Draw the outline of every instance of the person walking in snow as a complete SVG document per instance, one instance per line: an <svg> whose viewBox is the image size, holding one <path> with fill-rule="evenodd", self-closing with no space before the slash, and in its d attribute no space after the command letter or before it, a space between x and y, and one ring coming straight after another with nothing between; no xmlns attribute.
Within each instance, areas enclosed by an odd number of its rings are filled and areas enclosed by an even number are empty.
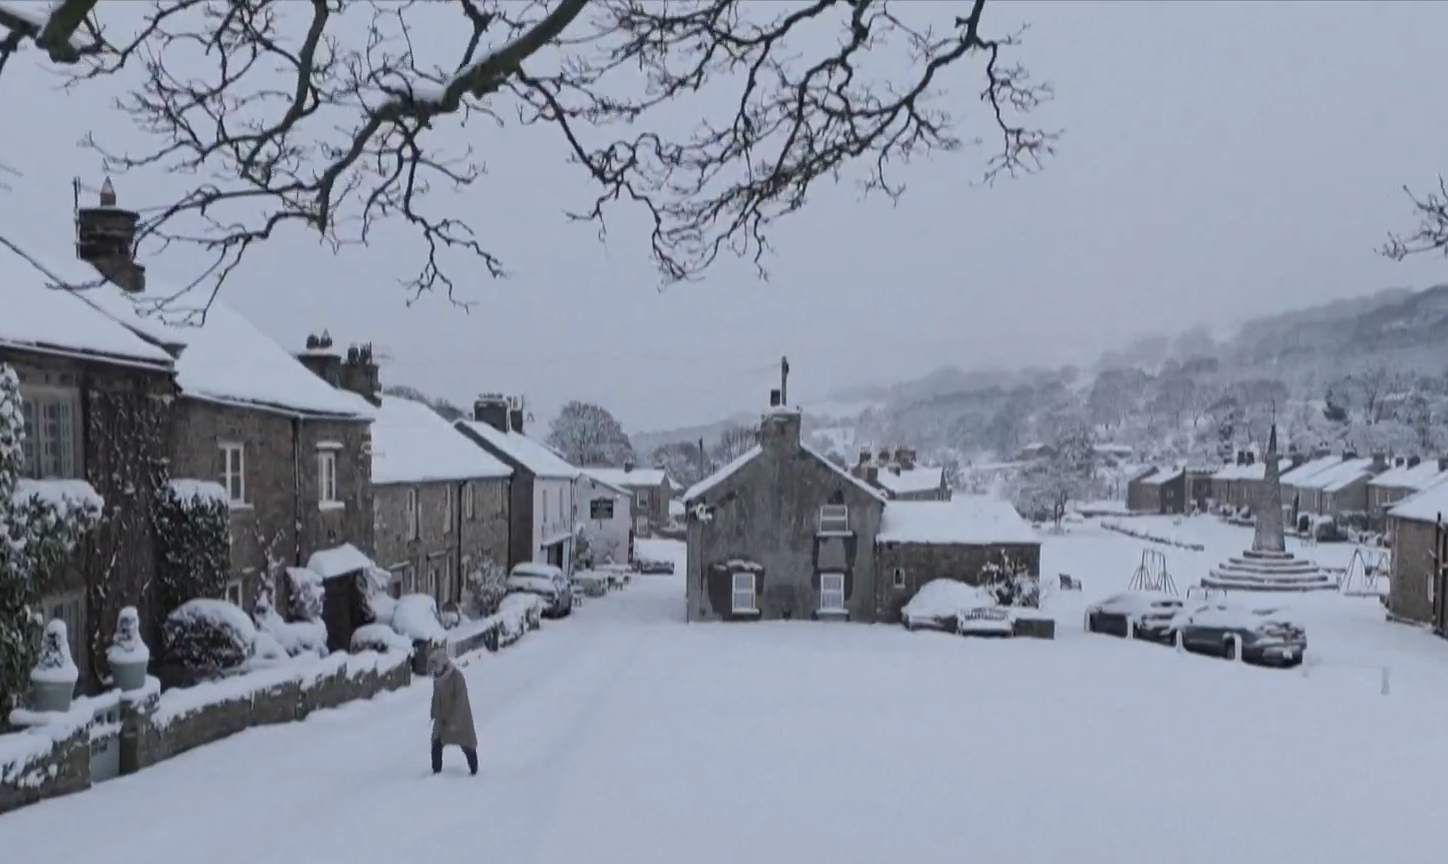
<svg viewBox="0 0 1448 864"><path fill-rule="evenodd" d="M466 682L463 674L452 661L445 648L434 649L429 658L429 667L434 679L431 706L432 733L431 740L431 764L434 775L441 772L444 746L457 745L463 750L471 774L475 776L478 772L477 739Z"/></svg>

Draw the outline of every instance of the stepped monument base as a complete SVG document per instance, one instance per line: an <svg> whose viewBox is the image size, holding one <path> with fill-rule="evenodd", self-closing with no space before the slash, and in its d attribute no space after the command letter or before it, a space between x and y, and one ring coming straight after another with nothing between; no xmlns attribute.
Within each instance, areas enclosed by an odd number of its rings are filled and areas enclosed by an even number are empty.
<svg viewBox="0 0 1448 864"><path fill-rule="evenodd" d="M1338 586L1335 577L1310 560L1295 557L1292 553L1283 551L1248 550L1211 569L1208 575L1200 580L1203 587L1241 591L1275 591L1280 592L1336 590Z"/></svg>

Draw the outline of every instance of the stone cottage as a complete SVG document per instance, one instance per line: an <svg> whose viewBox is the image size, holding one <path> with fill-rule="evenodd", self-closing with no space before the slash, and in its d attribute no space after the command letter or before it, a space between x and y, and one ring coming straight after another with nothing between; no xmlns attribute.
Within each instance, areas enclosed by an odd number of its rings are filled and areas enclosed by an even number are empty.
<svg viewBox="0 0 1448 864"><path fill-rule="evenodd" d="M596 467L585 467L584 472L610 486L627 490L632 497L633 531L637 537L650 537L669 522L669 505L675 490L674 485L663 468L640 468L627 460L622 468Z"/></svg>
<svg viewBox="0 0 1448 864"><path fill-rule="evenodd" d="M1036 533L1009 502L988 496L966 495L947 501L893 501L886 505L877 541L876 564L879 574L879 602L875 621L899 622L901 609L926 582L945 577L974 585L984 584L994 567L1004 574L1024 573L1039 577L1041 543Z"/></svg>
<svg viewBox="0 0 1448 864"><path fill-rule="evenodd" d="M850 473L882 491L890 500L911 501L948 501L952 493L943 467L918 465L917 450L899 447L893 449L882 449L877 453L861 448L856 464L851 467Z"/></svg>
<svg viewBox="0 0 1448 864"><path fill-rule="evenodd" d="M470 440L512 469L509 509L510 531L508 566L530 561L551 564L571 572L576 508L576 482L581 472L547 446L524 434L525 412L519 399L511 401L499 394L484 394L474 403L474 420L457 420L454 426Z"/></svg>
<svg viewBox="0 0 1448 864"><path fill-rule="evenodd" d="M106 268L124 279L122 262L105 256L129 256L128 229L124 216L118 234L90 221L91 209L80 210L76 249L62 252L38 238L28 238L18 223L0 244L0 370L7 367L18 376L25 433L19 493L61 498L98 496L103 503L104 521L87 535L62 571L50 574L41 588L41 614L66 623L83 690L96 691L105 672L105 649L121 607L136 606L146 633L155 632L157 611L147 587L155 570L151 504L164 478L169 417L165 406L175 393L172 356L58 286L98 288ZM76 260L77 255L104 264L104 269Z"/></svg>
<svg viewBox="0 0 1448 864"><path fill-rule="evenodd" d="M873 621L877 613L875 542L886 501L884 494L800 442L801 412L781 406L777 390L761 422L759 444L685 492L688 557L686 584L688 621L810 618Z"/></svg>
<svg viewBox="0 0 1448 864"><path fill-rule="evenodd" d="M588 555L595 564L611 563L630 564L634 561L635 539L633 509L636 493L625 488L613 486L585 471L580 476L576 485L575 504L575 522L588 545Z"/></svg>
<svg viewBox="0 0 1448 864"><path fill-rule="evenodd" d="M506 568L509 554L509 490L513 469L474 444L428 406L412 400L389 396L382 399L372 427L372 475L375 522L375 560L392 574L395 594L420 593L434 597L440 607L464 602L470 574L492 568Z"/></svg>
<svg viewBox="0 0 1448 864"><path fill-rule="evenodd" d="M1431 625L1439 634L1448 634L1448 569L1442 562L1448 562L1448 528L1442 521L1448 514L1448 482L1434 486L1405 499L1387 510L1387 530L1393 541L1388 608L1390 616L1398 620Z"/></svg>
<svg viewBox="0 0 1448 864"><path fill-rule="evenodd" d="M1417 456L1397 457L1391 467L1368 481L1368 510L1371 523L1376 530L1385 530L1388 510L1405 499L1448 480L1448 457L1424 460Z"/></svg>

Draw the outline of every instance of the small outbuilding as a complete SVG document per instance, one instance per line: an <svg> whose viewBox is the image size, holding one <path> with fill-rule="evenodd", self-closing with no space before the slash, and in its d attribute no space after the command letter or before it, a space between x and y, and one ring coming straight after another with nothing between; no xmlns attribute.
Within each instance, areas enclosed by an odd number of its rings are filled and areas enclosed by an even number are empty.
<svg viewBox="0 0 1448 864"><path fill-rule="evenodd" d="M939 578L953 578L977 586L996 568L1039 575L1041 542L1036 533L1009 502L989 496L965 495L946 501L892 501L884 509L875 552L879 589L877 621L899 622L900 610L924 584Z"/></svg>

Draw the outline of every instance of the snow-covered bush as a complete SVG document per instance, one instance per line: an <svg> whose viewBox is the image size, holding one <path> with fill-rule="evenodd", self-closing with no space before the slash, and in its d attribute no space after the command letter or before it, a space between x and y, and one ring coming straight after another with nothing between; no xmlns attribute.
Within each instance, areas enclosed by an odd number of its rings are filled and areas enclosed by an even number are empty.
<svg viewBox="0 0 1448 864"><path fill-rule="evenodd" d="M413 641L440 642L446 641L447 635L440 619L434 598L424 594L412 594L404 596L396 601L391 623L392 629L403 636Z"/></svg>
<svg viewBox="0 0 1448 864"><path fill-rule="evenodd" d="M252 615L255 625L260 633L268 635L280 645L287 655L293 657L305 654L326 656L328 635L324 622L312 620L288 622L274 609L272 586L264 584L259 588Z"/></svg>
<svg viewBox="0 0 1448 864"><path fill-rule="evenodd" d="M287 568L288 592L288 617L294 621L321 621L324 612L325 586L321 576L306 568Z"/></svg>
<svg viewBox="0 0 1448 864"><path fill-rule="evenodd" d="M66 624L62 621L57 619L46 624L37 661L30 674L30 681L51 684L74 684L80 675L71 655Z"/></svg>
<svg viewBox="0 0 1448 864"><path fill-rule="evenodd" d="M149 662L150 652L141 635L139 617L135 607L127 606L119 612L116 628L106 655L110 665L141 663Z"/></svg>
<svg viewBox="0 0 1448 864"><path fill-rule="evenodd" d="M230 577L229 506L226 491L213 481L173 480L158 490L155 512L155 534L157 550L157 576L164 610L174 610L191 599L221 596Z"/></svg>
<svg viewBox="0 0 1448 864"><path fill-rule="evenodd" d="M1009 555L1005 555L1000 562L989 562L981 569L979 580L981 586L989 591L999 605L1004 606L1036 608L1040 602L1040 581L1038 576L1029 572L1025 567L1016 563Z"/></svg>
<svg viewBox="0 0 1448 864"><path fill-rule="evenodd" d="M380 653L405 653L413 651L413 644L411 640L384 624L373 623L364 625L353 632L350 648L352 652L373 651Z"/></svg>
<svg viewBox="0 0 1448 864"><path fill-rule="evenodd" d="M274 634L263 631L258 631L252 646L250 657L246 660L244 665L250 668L262 668L275 665L287 659L291 655Z"/></svg>
<svg viewBox="0 0 1448 864"><path fill-rule="evenodd" d="M197 679L213 678L243 665L251 655L257 636L257 631L250 617L237 606L222 600L199 598L187 601L169 614L163 626L163 637L166 659Z"/></svg>
<svg viewBox="0 0 1448 864"><path fill-rule="evenodd" d="M505 568L489 557L482 559L478 567L467 575L467 585L472 604L473 614L484 618L497 610L499 603L507 593L506 585L507 573Z"/></svg>
<svg viewBox="0 0 1448 864"><path fill-rule="evenodd" d="M24 423L18 377L10 367L0 363L0 717L21 703L37 653L38 635L44 622L38 618L39 588L46 576L62 563L80 538L100 522L103 503L83 481L63 481L63 485L21 480L20 473L23 457Z"/></svg>
<svg viewBox="0 0 1448 864"><path fill-rule="evenodd" d="M594 544L591 535L584 523L578 523L572 543L572 561L574 570L587 570L592 568L594 563Z"/></svg>

